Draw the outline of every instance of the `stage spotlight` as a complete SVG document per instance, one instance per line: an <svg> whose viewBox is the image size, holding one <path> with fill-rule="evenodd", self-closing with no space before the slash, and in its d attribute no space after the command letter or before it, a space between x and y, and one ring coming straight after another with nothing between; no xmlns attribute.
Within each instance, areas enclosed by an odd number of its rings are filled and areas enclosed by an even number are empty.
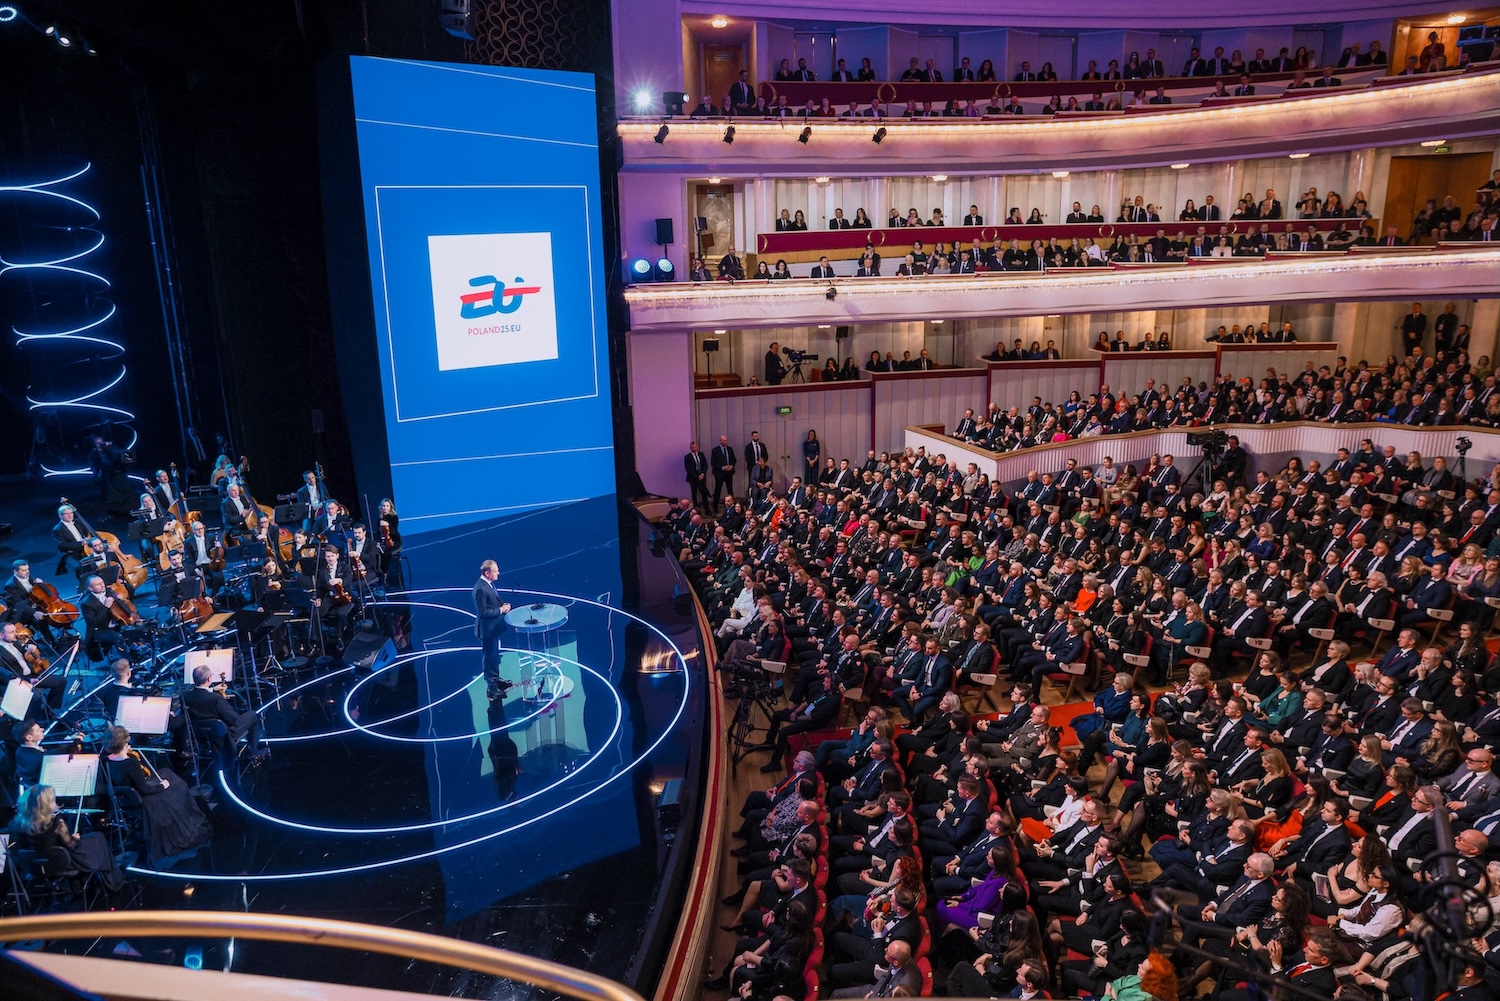
<svg viewBox="0 0 1500 1001"><path fill-rule="evenodd" d="M631 270L632 274L637 281L644 281L649 280L652 269L651 263L647 259L641 258L634 261L631 266Z"/></svg>
<svg viewBox="0 0 1500 1001"><path fill-rule="evenodd" d="M689 95L681 91L668 91L661 95L665 115L682 115L686 104L690 100Z"/></svg>
<svg viewBox="0 0 1500 1001"><path fill-rule="evenodd" d="M872 142L878 145L882 143L888 132L885 127L879 127L872 136Z"/></svg>
<svg viewBox="0 0 1500 1001"><path fill-rule="evenodd" d="M675 279L675 269L673 264L667 257L660 257L656 263L655 270L655 280L669 282Z"/></svg>
<svg viewBox="0 0 1500 1001"><path fill-rule="evenodd" d="M7 23L16 20L19 16L19 12L16 7L9 5L0 6L0 23Z"/></svg>
<svg viewBox="0 0 1500 1001"><path fill-rule="evenodd" d="M660 126L660 127L654 137L655 144L663 144L668 136L670 131L668 126L664 124Z"/></svg>
<svg viewBox="0 0 1500 1001"><path fill-rule="evenodd" d="M812 133L812 128L809 126L805 126L801 131L798 137L798 142L805 145L809 142L810 137Z"/></svg>
<svg viewBox="0 0 1500 1001"><path fill-rule="evenodd" d="M651 95L649 91L642 89L634 92L632 101L634 111L638 114L644 114L649 111L651 104Z"/></svg>
<svg viewBox="0 0 1500 1001"><path fill-rule="evenodd" d="M735 140L735 126L729 125L726 129L723 135L723 142L727 144L733 144Z"/></svg>
<svg viewBox="0 0 1500 1001"><path fill-rule="evenodd" d="M72 40L70 36L60 31L57 35L57 41L60 46L64 48L69 48L72 44Z"/></svg>
<svg viewBox="0 0 1500 1001"><path fill-rule="evenodd" d="M831 301L835 300L838 294L836 287L830 286L825 293L825 299Z"/></svg>

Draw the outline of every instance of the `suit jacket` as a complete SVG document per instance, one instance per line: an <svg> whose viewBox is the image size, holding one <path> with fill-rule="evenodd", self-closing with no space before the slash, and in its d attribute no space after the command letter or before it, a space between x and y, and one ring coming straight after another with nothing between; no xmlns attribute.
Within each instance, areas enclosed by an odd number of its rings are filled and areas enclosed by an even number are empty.
<svg viewBox="0 0 1500 1001"><path fill-rule="evenodd" d="M1446 795L1449 801L1460 800L1468 805L1488 800L1500 793L1500 777L1493 772L1473 773L1465 766L1457 771L1438 780L1437 785ZM1460 786L1464 787L1461 793L1454 792ZM1475 776L1471 781L1470 776Z"/></svg>
<svg viewBox="0 0 1500 1001"><path fill-rule="evenodd" d="M1318 817L1308 821L1301 830L1298 840L1288 847L1285 857L1280 861L1284 864L1297 863L1299 874L1309 876L1315 872L1326 872L1328 868L1347 859L1350 853L1351 839L1347 828L1342 822L1330 828Z"/></svg>
<svg viewBox="0 0 1500 1001"><path fill-rule="evenodd" d="M1272 881L1267 879L1241 894L1227 906L1217 911L1214 916L1214 923L1232 928L1255 924L1269 911L1271 901L1275 888ZM1225 900L1234 895L1242 886L1248 882L1248 878L1242 875L1239 880L1224 897Z"/></svg>
<svg viewBox="0 0 1500 1001"><path fill-rule="evenodd" d="M504 603L490 582L480 577L473 587L473 595L476 614L476 635L482 638L499 636L505 632L506 624L501 609Z"/></svg>

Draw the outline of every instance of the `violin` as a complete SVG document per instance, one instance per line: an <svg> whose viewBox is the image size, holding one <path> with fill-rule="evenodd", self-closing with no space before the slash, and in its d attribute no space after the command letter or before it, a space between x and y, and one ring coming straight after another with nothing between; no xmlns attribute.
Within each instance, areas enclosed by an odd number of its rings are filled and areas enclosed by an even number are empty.
<svg viewBox="0 0 1500 1001"><path fill-rule="evenodd" d="M39 647L34 641L29 630L27 630L28 635L20 645L23 655L30 670L31 676L35 677L49 670L50 662L43 656ZM20 631L18 628L18 639Z"/></svg>
<svg viewBox="0 0 1500 1001"><path fill-rule="evenodd" d="M359 556L355 555L352 560L352 571L356 579L362 581L366 578L367 572L362 560Z"/></svg>
<svg viewBox="0 0 1500 1001"><path fill-rule="evenodd" d="M336 608L346 606L352 603L353 599L346 590L341 582L330 583L330 593L329 598L331 606Z"/></svg>
<svg viewBox="0 0 1500 1001"><path fill-rule="evenodd" d="M28 595L34 606L51 624L61 626L70 626L78 619L80 612L76 605L62 600L54 586L43 581L35 581Z"/></svg>

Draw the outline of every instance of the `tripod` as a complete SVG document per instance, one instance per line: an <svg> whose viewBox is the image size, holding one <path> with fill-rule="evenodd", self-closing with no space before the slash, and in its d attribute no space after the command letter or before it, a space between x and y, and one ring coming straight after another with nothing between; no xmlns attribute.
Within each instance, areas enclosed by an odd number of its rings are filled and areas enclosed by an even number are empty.
<svg viewBox="0 0 1500 1001"><path fill-rule="evenodd" d="M767 722L775 711L776 686L757 670L755 676L740 677L741 694L728 731L728 738L732 747L732 763L736 768L747 755L759 747L760 742L750 739L758 729L753 719L753 710L758 707Z"/></svg>
<svg viewBox="0 0 1500 1001"><path fill-rule="evenodd" d="M805 378L803 370L804 361L800 358L792 362L792 369L788 379L788 383L805 383Z"/></svg>

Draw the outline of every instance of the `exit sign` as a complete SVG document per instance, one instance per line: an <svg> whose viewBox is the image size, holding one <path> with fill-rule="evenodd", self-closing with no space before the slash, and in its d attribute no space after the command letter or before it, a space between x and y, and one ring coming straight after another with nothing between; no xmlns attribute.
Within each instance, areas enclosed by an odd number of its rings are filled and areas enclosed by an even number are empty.
<svg viewBox="0 0 1500 1001"><path fill-rule="evenodd" d="M1432 149L1433 154L1447 154L1452 152L1450 145L1440 145Z"/></svg>
<svg viewBox="0 0 1500 1001"><path fill-rule="evenodd" d="M792 406L778 406L776 411L777 415L788 417L792 415Z"/></svg>

